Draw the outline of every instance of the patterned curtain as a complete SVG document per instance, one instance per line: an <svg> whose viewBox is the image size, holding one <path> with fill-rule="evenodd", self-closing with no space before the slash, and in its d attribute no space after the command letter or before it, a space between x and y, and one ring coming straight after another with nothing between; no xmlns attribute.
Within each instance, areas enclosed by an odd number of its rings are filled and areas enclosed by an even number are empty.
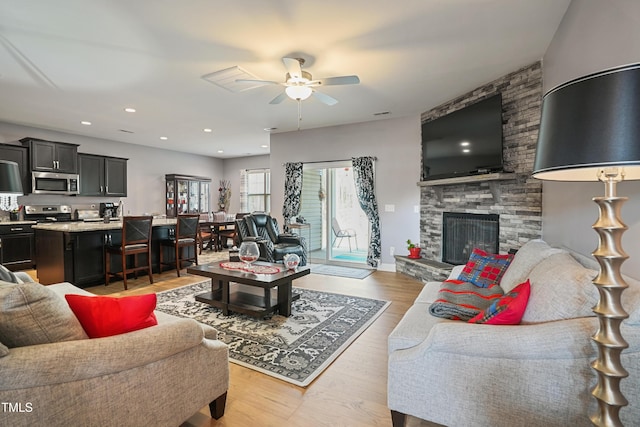
<svg viewBox="0 0 640 427"><path fill-rule="evenodd" d="M301 204L303 165L300 161L296 163L286 163L284 197L283 212L284 222L283 227L285 231L288 231L288 226L290 219L298 214L300 210Z"/></svg>
<svg viewBox="0 0 640 427"><path fill-rule="evenodd" d="M351 159L354 171L354 179L359 202L361 207L369 219L370 225L370 239L368 247L367 264L373 267L377 267L380 261L381 255L381 245L380 228L378 208L375 192L375 176L373 164L374 157L360 157Z"/></svg>

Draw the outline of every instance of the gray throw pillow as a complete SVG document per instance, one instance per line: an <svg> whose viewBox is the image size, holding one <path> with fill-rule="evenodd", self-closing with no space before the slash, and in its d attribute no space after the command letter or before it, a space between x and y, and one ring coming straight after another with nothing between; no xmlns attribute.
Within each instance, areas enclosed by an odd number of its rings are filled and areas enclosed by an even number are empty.
<svg viewBox="0 0 640 427"><path fill-rule="evenodd" d="M567 252L552 255L544 260L530 272L529 278L531 285L531 292L527 307L521 323L535 323L582 317L595 316L591 308L598 302L598 293L592 281L598 272L584 267L580 264Z"/></svg>
<svg viewBox="0 0 640 427"><path fill-rule="evenodd" d="M81 325L65 300L47 287L37 283L11 284L0 284L0 342L9 348L88 338Z"/></svg>
<svg viewBox="0 0 640 427"><path fill-rule="evenodd" d="M518 250L509 266L501 279L500 284L506 294L518 285L526 281L531 271L546 258L557 253L566 252L561 249L551 247L545 242L539 239L535 239L527 242Z"/></svg>

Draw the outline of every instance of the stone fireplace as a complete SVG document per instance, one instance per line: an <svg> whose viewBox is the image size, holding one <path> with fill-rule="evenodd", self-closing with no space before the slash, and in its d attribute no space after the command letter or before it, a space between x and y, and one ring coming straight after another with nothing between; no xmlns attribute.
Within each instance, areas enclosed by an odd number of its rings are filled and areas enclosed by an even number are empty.
<svg viewBox="0 0 640 427"><path fill-rule="evenodd" d="M432 120L497 93L501 93L503 102L503 156L506 173L479 176L454 178L437 181L417 182L420 189L420 243L422 250L422 260L412 260L396 255L396 271L410 275L424 281L444 279L452 267L450 263L444 262L443 219L445 212L465 213L475 215L498 215L497 253L506 253L513 249L517 249L528 240L542 237L542 183L531 177L535 155L542 97L542 76L541 63L537 62L478 88L462 96L422 114L422 122Z"/></svg>

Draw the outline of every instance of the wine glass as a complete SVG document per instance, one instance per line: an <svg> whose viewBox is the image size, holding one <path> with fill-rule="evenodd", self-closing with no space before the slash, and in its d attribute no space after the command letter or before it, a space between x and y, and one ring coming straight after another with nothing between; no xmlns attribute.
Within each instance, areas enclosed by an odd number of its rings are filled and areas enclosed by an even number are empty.
<svg viewBox="0 0 640 427"><path fill-rule="evenodd" d="M241 261L245 263L245 269L248 271L252 271L251 264L257 260L260 254L258 246L256 242L242 242L239 249L239 257Z"/></svg>

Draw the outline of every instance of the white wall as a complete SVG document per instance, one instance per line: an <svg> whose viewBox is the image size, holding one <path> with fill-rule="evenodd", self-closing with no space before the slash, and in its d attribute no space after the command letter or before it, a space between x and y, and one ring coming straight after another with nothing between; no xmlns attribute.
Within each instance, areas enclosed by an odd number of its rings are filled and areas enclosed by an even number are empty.
<svg viewBox="0 0 640 427"><path fill-rule="evenodd" d="M543 59L544 92L569 80L608 68L640 61L640 0L573 0ZM604 195L604 185L599 183L574 183L543 182L543 238L552 244L562 244L587 255L597 248L598 240L597 234L589 229L599 216L597 206L590 198ZM624 182L618 186L618 195L631 198L622 209L622 218L630 228L623 236L623 247L632 260L623 264L622 271L633 277L640 278L640 182Z"/></svg>
<svg viewBox="0 0 640 427"><path fill-rule="evenodd" d="M128 180L128 196L124 200L127 212L133 215L147 213L165 214L165 175L173 173L202 176L212 178L212 197L217 198L217 184L223 176L223 162L219 159L204 156L187 154L176 151L157 149L139 145L127 144L109 140L93 138L0 122L0 143L20 145L19 140L26 137L79 144L78 151L84 153L121 157L129 159L127 166ZM31 204L66 203L76 207L85 204L119 200L110 198L45 195L30 195L19 197L19 204Z"/></svg>
<svg viewBox="0 0 640 427"><path fill-rule="evenodd" d="M382 120L363 123L284 133L272 135L270 163L272 182L272 213L282 224L282 207L284 199L284 163L341 160L361 156L375 156L376 184L376 193L380 214L382 249L382 269L393 269L395 261L390 254L390 247L394 246L397 254L407 254L405 240L419 241L419 215L413 208L420 205L420 192L417 183L420 178L421 128L420 115L410 117ZM385 205L395 205L395 212L385 212Z"/></svg>

